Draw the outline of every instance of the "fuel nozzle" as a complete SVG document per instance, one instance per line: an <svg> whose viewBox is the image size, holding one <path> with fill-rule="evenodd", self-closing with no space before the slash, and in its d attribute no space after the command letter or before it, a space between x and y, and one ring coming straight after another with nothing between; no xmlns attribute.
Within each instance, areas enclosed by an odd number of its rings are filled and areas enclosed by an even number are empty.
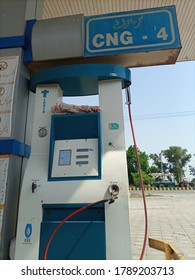
<svg viewBox="0 0 195 280"><path fill-rule="evenodd" d="M109 204L113 203L115 200L116 199L118 199L118 197L117 197L119 193L119 186L115 184L113 184L109 186L108 189L109 194L110 192L111 198Z"/></svg>

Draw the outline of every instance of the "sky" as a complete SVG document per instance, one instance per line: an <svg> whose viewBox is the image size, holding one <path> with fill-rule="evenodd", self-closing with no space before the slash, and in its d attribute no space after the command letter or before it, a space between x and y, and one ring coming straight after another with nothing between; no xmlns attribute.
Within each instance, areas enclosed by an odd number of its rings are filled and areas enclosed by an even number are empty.
<svg viewBox="0 0 195 280"><path fill-rule="evenodd" d="M148 154L155 153L159 154L161 150L167 149L171 146L179 146L186 150L191 154L195 154L195 61L191 62L179 62L173 65L145 67L131 69L132 77L131 95L132 103L132 113L134 120L134 127L137 140L137 144L140 150L144 151ZM132 139L130 131L128 128L129 124L127 111L126 108L124 114L126 137L126 145L127 147L132 144ZM195 156L192 156L190 164L195 167ZM189 177L189 171L186 172L186 177Z"/></svg>
<svg viewBox="0 0 195 280"><path fill-rule="evenodd" d="M192 154L192 158L188 165L195 166L195 135L195 60L188 62L178 62L172 65L165 65L146 67L134 68L130 69L132 77L131 94L131 107L136 138L138 148L143 152L148 154L155 153L159 154L163 150L167 149L171 146L179 146L184 149L187 149L188 153ZM125 133L126 150L131 145L133 145L133 141L129 123L129 120L125 96L125 92L123 89L122 93L123 97ZM67 98L64 101L68 103L93 105L98 104L98 96L90 96L83 99ZM187 168L185 176L190 179L193 177L189 175L189 169Z"/></svg>

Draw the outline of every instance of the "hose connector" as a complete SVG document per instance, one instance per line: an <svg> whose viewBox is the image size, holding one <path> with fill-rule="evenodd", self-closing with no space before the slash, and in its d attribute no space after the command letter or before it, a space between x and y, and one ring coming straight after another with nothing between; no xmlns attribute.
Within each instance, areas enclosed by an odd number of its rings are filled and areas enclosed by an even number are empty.
<svg viewBox="0 0 195 280"><path fill-rule="evenodd" d="M118 197L117 197L119 193L119 186L115 184L113 184L108 187L108 191L111 196L111 198L109 204L113 203L115 200L116 199L118 199Z"/></svg>

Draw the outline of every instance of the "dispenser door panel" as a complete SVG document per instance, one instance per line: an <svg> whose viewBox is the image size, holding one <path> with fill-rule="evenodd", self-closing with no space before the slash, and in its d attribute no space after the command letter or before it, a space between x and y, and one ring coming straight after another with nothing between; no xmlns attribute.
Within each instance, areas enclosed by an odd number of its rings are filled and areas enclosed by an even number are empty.
<svg viewBox="0 0 195 280"><path fill-rule="evenodd" d="M105 210L103 204L99 204L83 211L74 216L68 221L65 222L58 230L53 238L48 250L47 260L106 260L106 244L105 221ZM39 259L43 259L45 248L50 237L53 232L63 219L81 207L85 206L87 204L65 204L51 205L43 205L43 215L41 225L39 255Z"/></svg>

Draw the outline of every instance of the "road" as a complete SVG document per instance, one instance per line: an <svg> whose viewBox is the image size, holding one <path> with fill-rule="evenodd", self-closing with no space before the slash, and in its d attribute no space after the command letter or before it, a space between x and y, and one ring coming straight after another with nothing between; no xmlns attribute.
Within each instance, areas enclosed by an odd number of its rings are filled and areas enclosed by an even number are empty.
<svg viewBox="0 0 195 280"><path fill-rule="evenodd" d="M156 190L158 191L146 191L146 198L148 217L149 228L148 233L148 237L167 241L168 242L172 242L182 254L187 259L195 260L195 190L163 191ZM143 199L140 191L130 191L131 234L132 240L132 255L133 259L139 259L141 252L144 236L144 220ZM158 260L165 259L165 254L162 252L151 248L147 245L144 259L151 260Z"/></svg>

